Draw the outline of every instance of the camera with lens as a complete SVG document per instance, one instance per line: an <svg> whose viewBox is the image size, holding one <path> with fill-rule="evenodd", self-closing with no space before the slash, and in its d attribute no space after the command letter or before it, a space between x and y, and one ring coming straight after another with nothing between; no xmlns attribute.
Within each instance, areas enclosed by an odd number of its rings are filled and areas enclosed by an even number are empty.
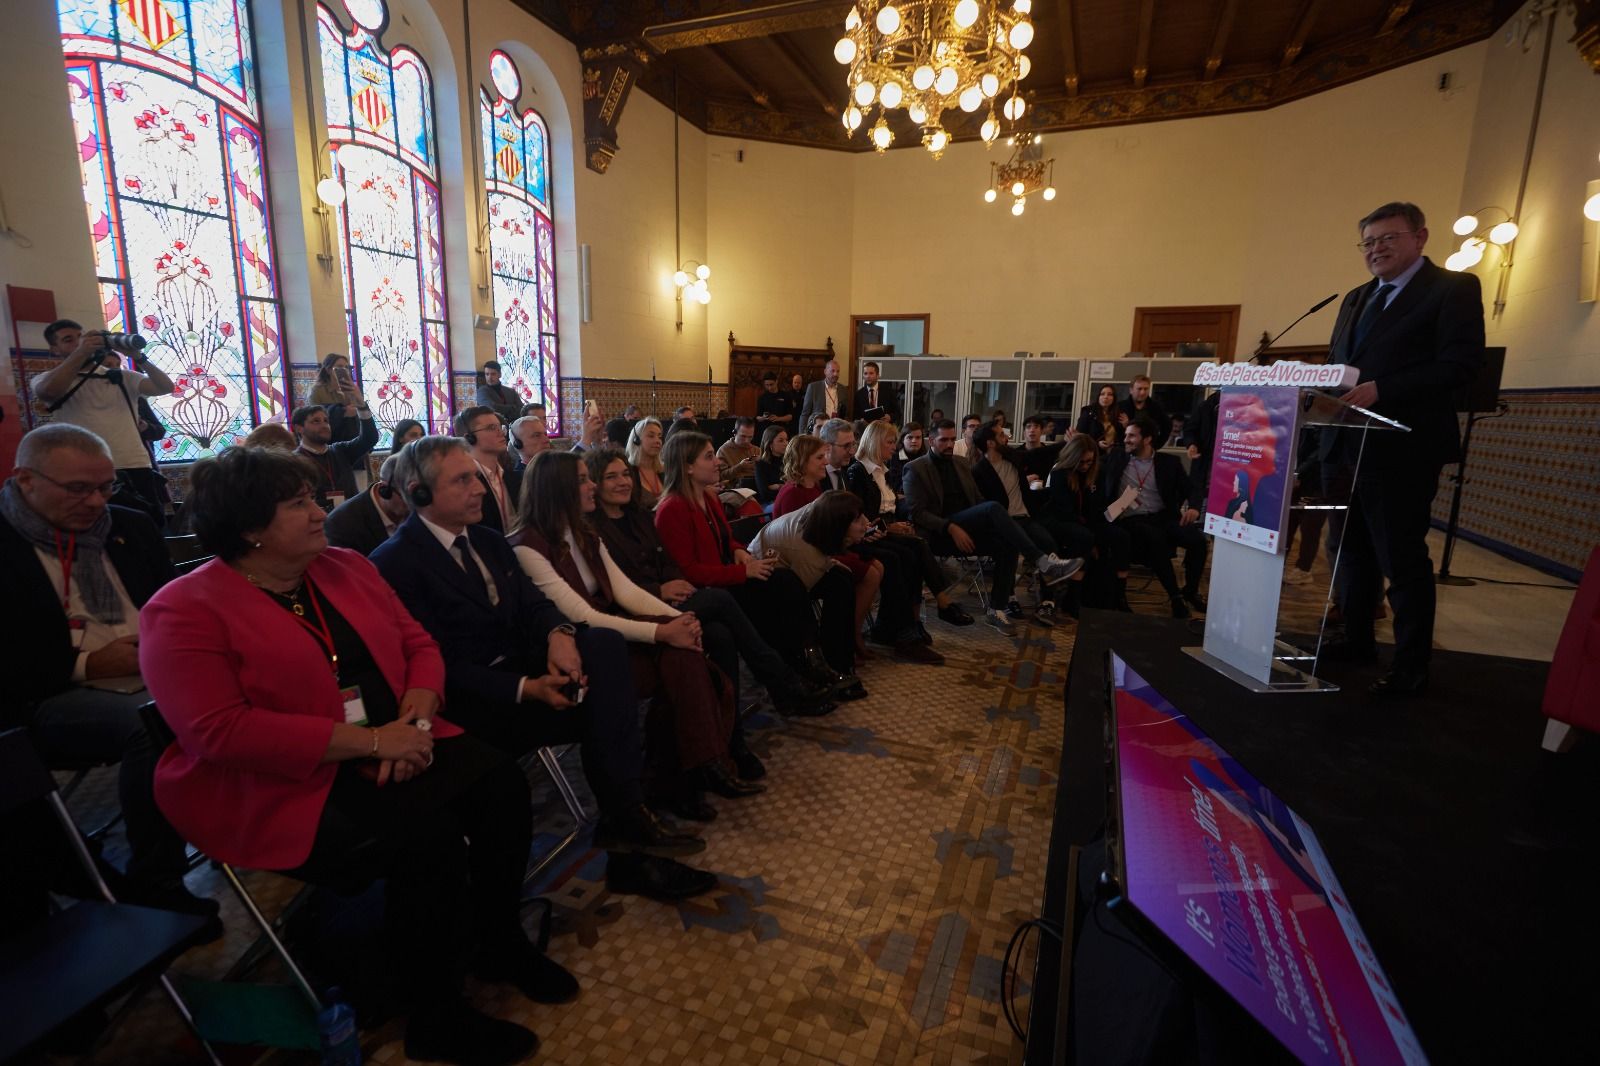
<svg viewBox="0 0 1600 1066"><path fill-rule="evenodd" d="M131 355L137 362L143 360L143 352L148 342L143 336L135 333L104 331L90 331L87 335L103 337L103 347L88 359L89 365L96 365L112 353Z"/></svg>

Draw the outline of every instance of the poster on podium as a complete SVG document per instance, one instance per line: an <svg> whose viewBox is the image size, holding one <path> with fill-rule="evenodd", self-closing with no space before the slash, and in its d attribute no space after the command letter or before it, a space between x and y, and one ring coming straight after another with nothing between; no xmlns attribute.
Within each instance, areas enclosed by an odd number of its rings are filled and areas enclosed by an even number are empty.
<svg viewBox="0 0 1600 1066"><path fill-rule="evenodd" d="M1204 532L1275 555L1283 542L1293 484L1299 389L1291 387L1235 388L1223 388L1219 407L1204 525Z"/></svg>

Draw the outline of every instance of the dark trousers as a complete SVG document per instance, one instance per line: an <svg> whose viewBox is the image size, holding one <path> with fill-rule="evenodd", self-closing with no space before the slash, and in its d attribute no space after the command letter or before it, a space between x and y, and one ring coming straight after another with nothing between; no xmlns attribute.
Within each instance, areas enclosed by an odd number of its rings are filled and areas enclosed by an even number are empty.
<svg viewBox="0 0 1600 1066"><path fill-rule="evenodd" d="M911 538L885 536L870 542L859 542L850 548L866 559L879 562L884 570L879 592L879 607L874 630L874 639L887 643L918 638L916 619L921 600L922 579L921 564L914 547L907 543Z"/></svg>
<svg viewBox="0 0 1600 1066"><path fill-rule="evenodd" d="M288 876L350 892L380 878L386 879L384 944L404 1008L410 1012L456 1000L473 949L503 950L524 936L519 913L522 884L532 837L531 801L525 777L512 759L469 735L440 740L434 747L434 764L413 780L379 788L352 764L341 766L321 815L310 856Z"/></svg>
<svg viewBox="0 0 1600 1066"><path fill-rule="evenodd" d="M854 674L855 652L854 632L855 626L855 607L854 580L847 569L835 565L810 589L810 597L821 603L821 619L818 628L818 642L825 658L834 671L843 675Z"/></svg>
<svg viewBox="0 0 1600 1066"><path fill-rule="evenodd" d="M158 809L153 794L153 776L159 754L141 723L138 708L149 700L149 693L123 694L76 686L42 702L25 718L30 737L45 764L54 769L71 769L81 765L119 764L118 795L131 852L127 873L130 880L143 885L166 885L181 879L187 869L185 844Z"/></svg>
<svg viewBox="0 0 1600 1066"><path fill-rule="evenodd" d="M750 620L763 642L776 651L792 666L801 663L803 649L822 646L826 654L826 647L809 604L806 587L790 569L778 568L764 581L748 581L728 588L740 611ZM850 625L845 626L848 641Z"/></svg>
<svg viewBox="0 0 1600 1066"><path fill-rule="evenodd" d="M1019 555L1033 559L1054 549L1053 542L1049 548L1041 545L1041 537L1048 540L1048 534L1041 526L1029 520L1025 526L1009 515L1004 507L993 501L985 501L945 517L972 537L978 554L990 556L994 564L991 593L998 610L1014 593L1016 567ZM928 538L935 553L942 555L961 555L947 533Z"/></svg>
<svg viewBox="0 0 1600 1066"><path fill-rule="evenodd" d="M1094 527L1080 523L1046 518L1045 523L1058 545L1058 552L1065 557L1083 557L1086 561L1085 576L1080 596L1083 605L1093 607L1112 606L1115 601L1117 573L1126 573L1131 561L1132 541L1128 531L1108 522Z"/></svg>
<svg viewBox="0 0 1600 1066"><path fill-rule="evenodd" d="M1169 598L1176 598L1185 593L1199 593L1208 550L1202 522L1196 521L1182 526L1175 517L1162 512L1153 514L1125 515L1114 524L1127 532L1133 549L1133 557L1142 561L1151 568ZM1177 548L1184 548L1185 581L1180 590L1171 561L1172 555Z"/></svg>
<svg viewBox="0 0 1600 1066"><path fill-rule="evenodd" d="M768 688L786 683L794 676L792 669L777 652L766 642L730 592L723 588L701 588L680 605L681 610L694 613L702 627L702 641L708 657L720 667L734 684L735 706L739 706L739 659L743 659L757 679ZM743 735L737 718L734 730L735 739Z"/></svg>
<svg viewBox="0 0 1600 1066"><path fill-rule="evenodd" d="M727 754L734 717L734 692L722 671L699 650L629 641L627 647L636 695L651 700L647 720L647 757L658 779L724 759Z"/></svg>
<svg viewBox="0 0 1600 1066"><path fill-rule="evenodd" d="M1434 580L1426 538L1431 522L1431 508L1442 464L1413 460L1410 465L1394 464L1360 471L1346 521L1340 569L1349 568L1343 609L1347 637L1353 645L1372 644L1380 575L1388 580L1396 645L1394 669L1424 670L1431 657L1436 600Z"/></svg>
<svg viewBox="0 0 1600 1066"><path fill-rule="evenodd" d="M577 644L589 685L585 701L577 707L559 710L537 703L497 702L451 688L446 697L447 717L481 740L517 758L539 747L578 742L585 774L602 813L612 812L642 803L643 742L639 724L638 705L625 638L617 631L590 627L579 632ZM509 676L542 677L548 670L542 654L500 664Z"/></svg>

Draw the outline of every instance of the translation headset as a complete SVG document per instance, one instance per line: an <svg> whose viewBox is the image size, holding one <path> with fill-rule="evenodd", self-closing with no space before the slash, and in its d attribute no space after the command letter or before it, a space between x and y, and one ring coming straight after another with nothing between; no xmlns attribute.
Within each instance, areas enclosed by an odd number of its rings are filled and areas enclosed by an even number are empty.
<svg viewBox="0 0 1600 1066"><path fill-rule="evenodd" d="M408 443L402 451L403 467L408 478L414 471L419 479L418 484L408 490L407 496L415 508L431 506L434 497L431 488L420 481L420 467L417 457L417 445L421 443L421 439ZM469 442L472 434L468 434Z"/></svg>

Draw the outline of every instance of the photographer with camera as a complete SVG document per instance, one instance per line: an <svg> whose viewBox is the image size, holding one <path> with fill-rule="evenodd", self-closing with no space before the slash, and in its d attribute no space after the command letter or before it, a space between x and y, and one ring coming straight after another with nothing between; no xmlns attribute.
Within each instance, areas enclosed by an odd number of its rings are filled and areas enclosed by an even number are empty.
<svg viewBox="0 0 1600 1066"><path fill-rule="evenodd" d="M38 376L33 383L34 393L56 420L86 429L101 437L110 447L119 487L116 503L144 510L161 529L165 522L162 480L143 441L137 405L141 397L170 395L175 387L171 379L143 355L144 340L136 335L87 331L76 321L61 318L44 329L50 352L63 360L57 367ZM121 355L131 357L134 370L121 369Z"/></svg>

